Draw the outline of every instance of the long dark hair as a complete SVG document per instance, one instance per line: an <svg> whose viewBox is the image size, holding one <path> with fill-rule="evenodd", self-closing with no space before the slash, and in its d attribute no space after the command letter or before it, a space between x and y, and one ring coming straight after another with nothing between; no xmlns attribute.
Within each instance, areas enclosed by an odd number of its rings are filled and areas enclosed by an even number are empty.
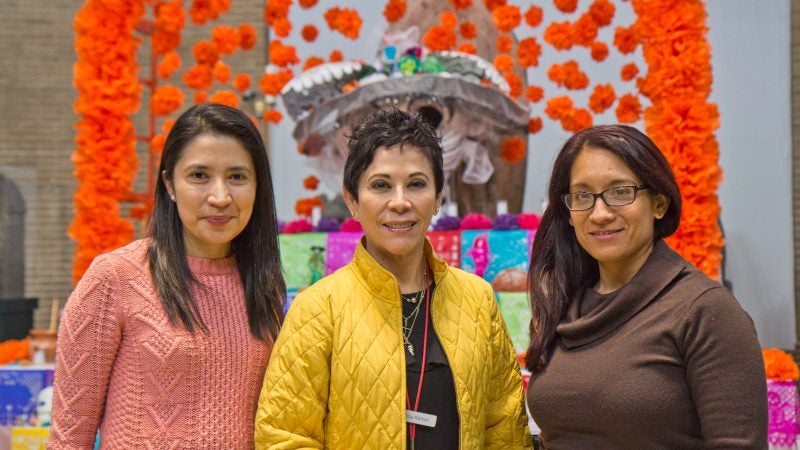
<svg viewBox="0 0 800 450"><path fill-rule="evenodd" d="M236 109L220 104L206 103L191 107L178 118L167 138L161 159L158 179L155 189L154 208L149 231L150 241L148 256L151 274L170 322L193 333L197 327L207 333L207 328L191 295L191 286L196 280L189 269L183 237L183 226L174 202L170 200L164 179L172 180L176 165L188 144L200 135L226 136L236 139L252 158L256 174L256 191L252 214L244 230L232 240L231 247L244 287L249 328L252 335L261 340L276 339L283 317L283 304L285 296L285 284L281 271L276 214L269 163L260 134L248 116Z"/></svg>
<svg viewBox="0 0 800 450"><path fill-rule="evenodd" d="M598 263L578 243L574 230L569 223L570 214L560 197L569 191L571 171L578 154L585 148L603 149L611 152L623 160L628 167L647 185L651 194L661 194L669 199L668 209L663 217L654 222L654 241L672 235L679 225L681 208L681 198L679 189L667 160L653 142L644 134L633 127L621 125L607 125L589 128L574 135L564 144L556 158L548 187L548 203L535 237L528 276L528 286L531 304L532 318L530 325L531 341L525 359L527 368L535 373L547 365L554 343L556 327L563 317L570 303L582 289L596 282L599 276Z"/></svg>

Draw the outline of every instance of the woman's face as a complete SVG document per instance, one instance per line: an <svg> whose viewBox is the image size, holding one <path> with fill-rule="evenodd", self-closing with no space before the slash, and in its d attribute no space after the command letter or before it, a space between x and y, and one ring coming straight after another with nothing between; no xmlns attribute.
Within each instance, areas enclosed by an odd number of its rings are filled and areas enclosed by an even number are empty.
<svg viewBox="0 0 800 450"><path fill-rule="evenodd" d="M436 194L434 176L431 163L422 151L415 146L406 144L401 149L397 146L388 148L382 147L376 151L372 162L361 175L358 181L358 202L345 188L344 196L349 209L360 222L364 230L368 252L385 266L385 262L407 259L421 258L425 235L435 210L441 206L441 195Z"/></svg>
<svg viewBox="0 0 800 450"><path fill-rule="evenodd" d="M570 223L574 228L578 242L598 263L602 275L604 271L633 275L642 266L653 249L654 227L655 220L662 218L668 207L668 199L660 194L653 195L649 189L637 191L634 202L628 205L609 207L601 198L597 198L593 207L585 211L570 211ZM618 156L607 150L587 147L580 152L571 169L569 193L573 193L581 191L599 193L613 187L625 185L639 185L643 183Z"/></svg>
<svg viewBox="0 0 800 450"><path fill-rule="evenodd" d="M174 198L183 227L184 242L188 256L209 259L216 259L230 256L230 245L233 239L241 233L250 219L255 201L257 180L252 158L242 145L233 137L203 134L189 142L175 166L172 181L168 180L165 173L162 174L168 191Z"/></svg>

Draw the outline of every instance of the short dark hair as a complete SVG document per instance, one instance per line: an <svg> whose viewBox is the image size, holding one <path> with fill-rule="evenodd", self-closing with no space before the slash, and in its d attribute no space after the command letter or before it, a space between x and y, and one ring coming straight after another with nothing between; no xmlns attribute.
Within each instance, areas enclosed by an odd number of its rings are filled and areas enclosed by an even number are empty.
<svg viewBox="0 0 800 450"><path fill-rule="evenodd" d="M436 192L437 197L442 192L444 184L443 160L441 143L441 138L436 131L424 117L418 114L411 114L395 109L377 111L367 116L349 137L348 146L348 153L344 170L344 188L357 202L358 198L358 182L363 173L372 162L377 149L399 146L401 150L404 145L408 144L420 149L430 162L432 167Z"/></svg>
<svg viewBox="0 0 800 450"><path fill-rule="evenodd" d="M150 271L168 317L173 324L182 326L191 332L197 327L207 333L207 328L191 295L191 283L195 281L188 265L183 237L183 226L174 202L170 199L163 176L172 181L175 168L187 146L199 136L206 135L233 137L245 149L252 159L256 174L256 191L252 214L243 231L232 240L231 247L244 287L249 328L253 335L261 340L276 339L283 316L283 301L285 297L285 283L281 271L276 212L269 163L261 135L249 117L237 109L217 103L203 103L190 108L178 118L167 137L162 155L155 189L154 208L149 230L150 242L148 252Z"/></svg>
<svg viewBox="0 0 800 450"><path fill-rule="evenodd" d="M581 247L569 222L570 214L560 197L569 192L571 171L575 161L583 149L588 148L607 150L620 158L643 183L647 184L651 193L664 195L669 201L668 208L663 217L654 221L654 241L672 235L679 226L682 202L680 191L668 162L656 145L646 135L635 128L624 125L604 125L589 128L575 134L563 145L555 160L548 188L548 203L537 231L531 255L528 283L532 312L530 328L531 341L526 357L526 365L534 373L547 365L554 340L556 326L562 318L570 302L587 286L595 282L599 275L598 263Z"/></svg>

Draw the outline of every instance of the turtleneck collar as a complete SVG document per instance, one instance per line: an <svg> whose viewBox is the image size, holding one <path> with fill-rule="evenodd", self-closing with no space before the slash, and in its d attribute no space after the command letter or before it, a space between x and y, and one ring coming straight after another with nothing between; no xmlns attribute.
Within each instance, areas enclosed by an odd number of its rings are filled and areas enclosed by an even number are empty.
<svg viewBox="0 0 800 450"><path fill-rule="evenodd" d="M190 270L197 275L213 275L228 274L238 270L236 263L235 257L231 256L226 258L216 259L207 259L191 257L187 256L187 260Z"/></svg>

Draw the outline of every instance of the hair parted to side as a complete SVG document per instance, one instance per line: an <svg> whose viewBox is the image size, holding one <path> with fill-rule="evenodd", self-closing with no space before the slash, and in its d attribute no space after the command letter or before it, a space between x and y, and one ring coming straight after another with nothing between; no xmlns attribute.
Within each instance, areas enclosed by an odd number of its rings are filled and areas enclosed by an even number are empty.
<svg viewBox="0 0 800 450"><path fill-rule="evenodd" d="M196 137L203 135L227 136L236 139L252 158L256 174L256 193L252 214L245 228L231 243L232 254L235 258L244 287L249 329L254 336L261 340L276 339L283 317L283 304L285 296L285 284L281 270L279 251L277 221L272 182L267 154L259 132L247 115L237 109L222 104L205 103L191 107L178 118L167 137L162 155L155 189L154 208L149 231L150 241L148 256L151 274L170 322L191 332L198 328L204 332L208 332L191 293L192 285L196 280L189 269L183 237L183 226L174 202L170 200L162 174L172 181L175 168L185 149Z"/></svg>
<svg viewBox="0 0 800 450"><path fill-rule="evenodd" d="M647 136L635 128L623 125L604 125L589 128L575 134L563 145L555 160L548 188L548 202L534 240L528 276L528 285L532 315L530 326L531 341L525 357L526 367L535 374L547 365L554 343L556 327L565 314L570 303L587 287L595 283L599 276L598 262L581 247L569 222L570 214L560 197L569 192L571 170L578 155L585 148L604 149L616 155L649 187L648 192L652 195L661 194L669 199L668 209L663 217L654 221L654 241L671 235L678 228L682 204L679 188L666 158Z"/></svg>
<svg viewBox="0 0 800 450"><path fill-rule="evenodd" d="M398 147L402 152L404 145L411 145L422 151L431 164L437 197L442 192L444 185L444 178L442 148L440 143L441 138L425 117L418 114L411 114L395 109L377 111L367 116L362 123L358 125L349 137L348 146L348 153L344 170L344 187L347 191L357 202L358 198L358 183L361 176L373 161L375 153L382 148Z"/></svg>

